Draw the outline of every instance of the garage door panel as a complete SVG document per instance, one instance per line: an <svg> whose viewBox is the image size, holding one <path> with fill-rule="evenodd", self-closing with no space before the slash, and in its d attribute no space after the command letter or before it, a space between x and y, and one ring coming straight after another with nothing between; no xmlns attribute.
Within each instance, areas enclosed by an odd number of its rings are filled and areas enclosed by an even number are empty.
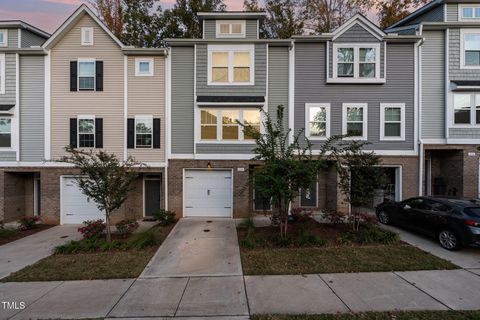
<svg viewBox="0 0 480 320"><path fill-rule="evenodd" d="M100 219L105 220L105 216L104 212L100 211L94 201L83 194L74 178L70 178L64 177L62 183L62 224L80 224L88 220L96 220Z"/></svg>

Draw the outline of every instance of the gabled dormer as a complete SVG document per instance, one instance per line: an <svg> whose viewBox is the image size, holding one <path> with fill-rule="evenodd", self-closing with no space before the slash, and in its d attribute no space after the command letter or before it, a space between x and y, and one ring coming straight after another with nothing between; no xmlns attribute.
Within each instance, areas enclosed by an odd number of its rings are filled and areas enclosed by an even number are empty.
<svg viewBox="0 0 480 320"><path fill-rule="evenodd" d="M259 26L265 16L265 12L202 12L198 14L198 16L202 22L203 34L203 39L249 39L259 39Z"/></svg>

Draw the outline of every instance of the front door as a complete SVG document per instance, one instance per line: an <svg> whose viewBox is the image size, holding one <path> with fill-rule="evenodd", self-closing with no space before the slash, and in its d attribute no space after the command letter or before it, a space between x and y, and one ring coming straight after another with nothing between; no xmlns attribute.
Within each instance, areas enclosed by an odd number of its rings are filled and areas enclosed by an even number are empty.
<svg viewBox="0 0 480 320"><path fill-rule="evenodd" d="M161 176L146 176L144 182L144 201L145 207L144 212L144 216L151 216L155 213L158 212L161 207Z"/></svg>

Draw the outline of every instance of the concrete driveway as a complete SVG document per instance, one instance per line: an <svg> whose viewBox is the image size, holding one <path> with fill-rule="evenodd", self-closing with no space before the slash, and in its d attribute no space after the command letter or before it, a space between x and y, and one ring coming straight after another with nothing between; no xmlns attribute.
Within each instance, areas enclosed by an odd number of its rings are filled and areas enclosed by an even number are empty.
<svg viewBox="0 0 480 320"><path fill-rule="evenodd" d="M34 234L18 240L0 246L0 279L1 279L9 275L10 273L18 271L29 265L33 264L38 261L52 254L53 248L66 242L72 240L77 240L81 238L81 234L77 231L78 227L70 225L68 226L57 226Z"/></svg>
<svg viewBox="0 0 480 320"><path fill-rule="evenodd" d="M145 269L140 278L177 277L204 276L242 276L242 271L240 255L235 224L234 220L230 219L181 219L177 224Z"/></svg>

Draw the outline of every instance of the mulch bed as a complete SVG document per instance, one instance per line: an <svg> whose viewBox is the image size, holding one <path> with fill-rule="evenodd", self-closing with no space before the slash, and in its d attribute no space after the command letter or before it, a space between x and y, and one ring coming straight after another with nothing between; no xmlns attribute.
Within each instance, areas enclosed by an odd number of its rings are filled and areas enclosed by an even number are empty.
<svg viewBox="0 0 480 320"><path fill-rule="evenodd" d="M18 230L15 234L10 237L6 238L0 238L0 245L3 245L20 239L34 234L48 229L53 227L56 225L38 224L33 229L29 230L22 231Z"/></svg>

